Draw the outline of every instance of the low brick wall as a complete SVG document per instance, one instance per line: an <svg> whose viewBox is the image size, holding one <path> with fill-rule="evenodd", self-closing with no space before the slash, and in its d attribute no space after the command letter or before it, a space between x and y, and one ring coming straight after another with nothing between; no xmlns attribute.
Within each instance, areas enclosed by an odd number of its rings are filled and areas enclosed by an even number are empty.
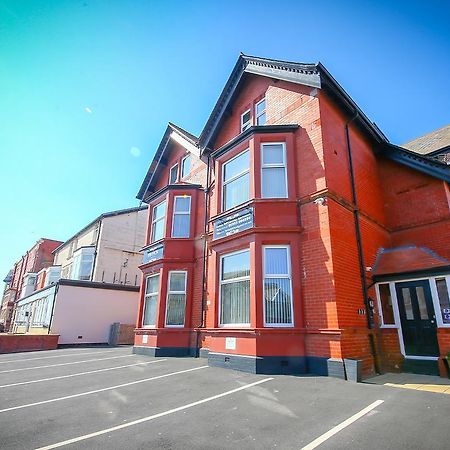
<svg viewBox="0 0 450 450"><path fill-rule="evenodd" d="M0 353L8 353L43 350L53 350L57 348L58 344L59 335L30 335L4 334L0 334Z"/></svg>

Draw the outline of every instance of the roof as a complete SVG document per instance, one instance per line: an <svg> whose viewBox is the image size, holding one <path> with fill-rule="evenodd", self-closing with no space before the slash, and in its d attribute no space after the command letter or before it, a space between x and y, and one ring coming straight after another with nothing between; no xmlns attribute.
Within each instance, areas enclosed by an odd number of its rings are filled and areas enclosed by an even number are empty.
<svg viewBox="0 0 450 450"><path fill-rule="evenodd" d="M147 209L147 205L135 207L124 209L103 213L93 220L71 237L65 241L51 252L54 253L62 248L71 241L93 225L98 222L99 222L105 218L117 216L119 215L131 213Z"/></svg>
<svg viewBox="0 0 450 450"><path fill-rule="evenodd" d="M141 186L136 197L143 201L150 188L155 175L159 171L161 164L165 165L167 161L165 160L164 155L165 151L169 144L172 133L173 131L196 147L198 147L198 138L180 127L170 122L169 122L162 139L157 149Z"/></svg>
<svg viewBox="0 0 450 450"><path fill-rule="evenodd" d="M450 269L450 261L439 256L428 248L413 245L409 246L405 246L388 249L381 248L378 253L372 273L372 277L378 277L399 274L447 269Z"/></svg>
<svg viewBox="0 0 450 450"><path fill-rule="evenodd" d="M199 145L202 152L206 151L217 133L219 125L226 112L227 108L237 91L241 81L246 74L255 74L326 90L342 104L352 114L358 113L355 122L362 127L378 142L388 142L387 138L374 123L370 121L363 112L321 63L299 63L245 55L241 53L234 68L223 89L213 109L199 138Z"/></svg>
<svg viewBox="0 0 450 450"><path fill-rule="evenodd" d="M449 124L417 138L410 141L400 146L409 150L422 155L429 155L433 153L450 151L450 124Z"/></svg>

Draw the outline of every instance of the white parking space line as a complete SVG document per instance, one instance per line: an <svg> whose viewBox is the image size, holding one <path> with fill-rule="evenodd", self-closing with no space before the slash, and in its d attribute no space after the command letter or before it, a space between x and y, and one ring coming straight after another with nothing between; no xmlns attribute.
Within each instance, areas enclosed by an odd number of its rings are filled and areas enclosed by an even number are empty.
<svg viewBox="0 0 450 450"><path fill-rule="evenodd" d="M51 356L47 356L35 358L17 359L2 361L0 361L0 364L13 363L15 363L25 361L30 361L46 359L55 358L67 357L84 355L99 354L110 353L116 351L114 350L105 350L107 351L99 352L94 352L72 353L67 353L60 355Z"/></svg>
<svg viewBox="0 0 450 450"><path fill-rule="evenodd" d="M327 440L365 415L378 406L384 402L383 400L377 400L360 411L339 424L327 432L320 436L310 443L302 448L301 450L312 450L319 446ZM53 448L52 446L47 448Z"/></svg>
<svg viewBox="0 0 450 450"><path fill-rule="evenodd" d="M13 369L0 371L0 374L4 373L8 373L29 370L33 370L45 368L56 367L70 365L85 363L89 362L100 361L129 357L136 357L136 355L132 354L128 354L130 355L125 355L109 357L105 358L99 358L86 360L69 362L50 365L38 366L23 368Z"/></svg>
<svg viewBox="0 0 450 450"><path fill-rule="evenodd" d="M149 416L130 422L95 432L50 445L36 449L37 450L50 450L74 443L86 440L98 436L133 426L141 423L150 421L162 417L181 411L221 398L232 394L255 386L273 380L273 378L266 378L253 383L247 384L235 389L194 402L169 410Z"/></svg>
<svg viewBox="0 0 450 450"><path fill-rule="evenodd" d="M72 374L60 376L46 378L34 380L3 385L0 385L0 388L4 388L24 385L42 382L63 379L68 378L90 374L109 371L126 368L137 366L157 363L167 361L167 359L161 359L159 360L151 361L147 362L143 362L113 367L94 370L84 372L80 372Z"/></svg>
<svg viewBox="0 0 450 450"><path fill-rule="evenodd" d="M69 399L76 398L93 394L107 391L138 384L168 377L176 375L190 372L202 369L208 368L210 366L202 366L193 368L170 373L139 380L122 384L99 389L80 393L62 397L27 404L1 409L0 413L41 405Z"/></svg>

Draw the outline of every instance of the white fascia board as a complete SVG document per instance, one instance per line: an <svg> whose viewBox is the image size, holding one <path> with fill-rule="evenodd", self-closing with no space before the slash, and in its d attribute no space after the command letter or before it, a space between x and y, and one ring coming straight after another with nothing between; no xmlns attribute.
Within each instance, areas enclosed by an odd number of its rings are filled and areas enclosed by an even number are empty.
<svg viewBox="0 0 450 450"><path fill-rule="evenodd" d="M172 130L170 137L175 141L185 148L186 150L195 155L199 158L200 154L199 148L194 145L179 134L177 132L173 131Z"/></svg>

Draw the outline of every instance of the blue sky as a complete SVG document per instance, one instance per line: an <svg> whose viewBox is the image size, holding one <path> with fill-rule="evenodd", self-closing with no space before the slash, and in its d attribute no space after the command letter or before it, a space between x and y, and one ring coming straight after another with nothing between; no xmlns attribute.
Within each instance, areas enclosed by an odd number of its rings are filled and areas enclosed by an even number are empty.
<svg viewBox="0 0 450 450"><path fill-rule="evenodd" d="M68 0L0 0L0 185L2 192L0 235L0 277L4 276L15 261L40 237L65 240L102 212L138 205L135 196L168 121L172 121L195 134L200 132L240 52L254 55L305 62L321 61L368 115L394 143L401 143L450 123L450 92L448 85L450 70L450 3L446 1L358 1L236 1Z"/></svg>

